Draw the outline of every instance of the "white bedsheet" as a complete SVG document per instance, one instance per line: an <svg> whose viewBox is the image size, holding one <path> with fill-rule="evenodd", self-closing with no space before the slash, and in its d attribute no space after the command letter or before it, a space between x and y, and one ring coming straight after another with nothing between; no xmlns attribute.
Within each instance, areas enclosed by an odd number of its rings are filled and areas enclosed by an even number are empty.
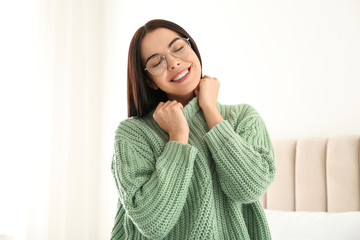
<svg viewBox="0 0 360 240"><path fill-rule="evenodd" d="M360 211L354 212L331 213L321 212L293 212L270 210L265 209L265 211L273 240L360 240Z"/></svg>

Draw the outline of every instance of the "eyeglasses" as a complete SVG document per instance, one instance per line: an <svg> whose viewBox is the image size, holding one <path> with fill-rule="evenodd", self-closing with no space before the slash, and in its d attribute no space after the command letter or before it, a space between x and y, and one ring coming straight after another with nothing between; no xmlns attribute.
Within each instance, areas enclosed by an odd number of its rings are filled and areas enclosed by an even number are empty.
<svg viewBox="0 0 360 240"><path fill-rule="evenodd" d="M165 56L167 53L171 52L172 55L177 58L185 58L190 52L191 46L189 40L189 38L179 38L173 42L170 46L169 50L163 54L157 54L151 57L146 63L146 68L143 70L146 70L152 74L153 75L158 75L162 74L165 70L167 66L167 62Z"/></svg>

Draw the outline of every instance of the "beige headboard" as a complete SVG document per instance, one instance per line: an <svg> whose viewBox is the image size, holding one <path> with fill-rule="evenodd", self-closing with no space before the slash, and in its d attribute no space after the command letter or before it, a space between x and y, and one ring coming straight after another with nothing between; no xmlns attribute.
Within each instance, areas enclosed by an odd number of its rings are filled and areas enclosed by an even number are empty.
<svg viewBox="0 0 360 240"><path fill-rule="evenodd" d="M288 211L346 212L347 211L360 211L360 135L353 135L349 136L344 136L325 138L289 139L272 141L275 153L277 173L274 181L260 199L262 204L265 209Z"/></svg>

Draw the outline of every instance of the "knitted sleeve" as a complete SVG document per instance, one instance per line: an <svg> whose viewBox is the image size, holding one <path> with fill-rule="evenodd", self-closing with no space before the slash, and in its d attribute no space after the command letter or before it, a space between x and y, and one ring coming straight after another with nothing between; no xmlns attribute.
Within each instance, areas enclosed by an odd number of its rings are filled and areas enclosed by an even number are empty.
<svg viewBox="0 0 360 240"><path fill-rule="evenodd" d="M236 105L230 115L229 120L224 120L213 127L205 136L205 140L209 148L215 163L216 169L221 186L226 195L233 200L248 203L258 200L274 180L276 171L275 166L275 157L273 147L267 130L264 122L256 110L248 104Z"/></svg>
<svg viewBox="0 0 360 240"><path fill-rule="evenodd" d="M161 239L165 237L175 225L185 204L189 185L193 172L194 161L198 150L193 146L174 141L170 141L166 143L160 155L156 157L149 145L136 128L132 129L127 128L126 131L117 131L112 162L112 170L119 193L119 198L125 210L125 214L129 217L139 231L145 236L152 239Z"/></svg>

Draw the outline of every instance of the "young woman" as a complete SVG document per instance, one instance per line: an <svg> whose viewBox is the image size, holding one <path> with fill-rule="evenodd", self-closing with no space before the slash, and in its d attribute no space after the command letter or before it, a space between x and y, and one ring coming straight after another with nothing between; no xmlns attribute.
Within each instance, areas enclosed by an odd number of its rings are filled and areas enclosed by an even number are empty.
<svg viewBox="0 0 360 240"><path fill-rule="evenodd" d="M196 43L186 31L175 23L163 20L152 20L137 30L130 44L128 60L128 118L120 123L115 133L115 139L112 172L115 179L119 195L118 208L112 233L111 239L235 239L271 239L266 217L259 199L273 181L275 176L274 152L270 138L262 118L252 106L247 104L229 105L220 104L217 100L220 85L218 79L202 74L201 58Z"/></svg>

